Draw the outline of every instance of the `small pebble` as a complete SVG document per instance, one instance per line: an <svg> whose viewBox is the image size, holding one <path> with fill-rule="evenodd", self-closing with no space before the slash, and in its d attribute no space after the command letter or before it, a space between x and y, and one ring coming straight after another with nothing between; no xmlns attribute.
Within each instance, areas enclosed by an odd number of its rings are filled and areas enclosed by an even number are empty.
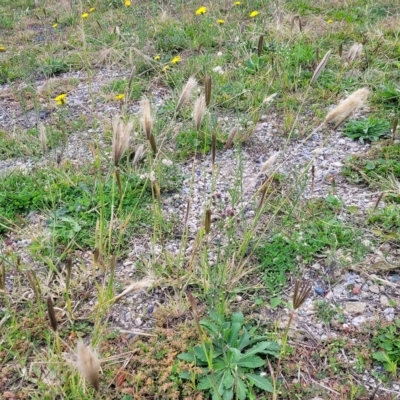
<svg viewBox="0 0 400 400"><path fill-rule="evenodd" d="M361 291L361 286L357 285L353 287L352 294L354 295L358 295Z"/></svg>
<svg viewBox="0 0 400 400"><path fill-rule="evenodd" d="M318 286L314 288L315 291L318 295L323 296L325 292L324 288Z"/></svg>
<svg viewBox="0 0 400 400"><path fill-rule="evenodd" d="M366 318L365 316L360 316L356 317L351 321L352 325L356 326L357 327L358 327L364 323L365 323L367 319Z"/></svg>
<svg viewBox="0 0 400 400"><path fill-rule="evenodd" d="M387 307L389 306L389 300L387 296L383 295L381 295L380 298L380 302L381 306L386 308Z"/></svg>
<svg viewBox="0 0 400 400"><path fill-rule="evenodd" d="M352 314L361 314L366 310L367 304L364 302L349 302L345 303L345 311Z"/></svg>
<svg viewBox="0 0 400 400"><path fill-rule="evenodd" d="M385 319L390 322L391 320L392 322L395 316L395 312L394 308L386 308L383 312L385 316Z"/></svg>
<svg viewBox="0 0 400 400"><path fill-rule="evenodd" d="M379 286L377 285L373 285L369 287L369 291L371 291L373 293L378 294L380 293Z"/></svg>

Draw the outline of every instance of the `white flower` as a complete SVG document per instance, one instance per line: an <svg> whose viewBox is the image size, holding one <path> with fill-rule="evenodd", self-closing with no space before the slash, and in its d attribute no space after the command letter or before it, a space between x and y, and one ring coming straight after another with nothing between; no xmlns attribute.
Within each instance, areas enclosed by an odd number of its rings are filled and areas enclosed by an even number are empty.
<svg viewBox="0 0 400 400"><path fill-rule="evenodd" d="M148 179L152 182L156 181L156 178L155 173L156 172L152 171L149 173L141 174L139 177L141 180Z"/></svg>
<svg viewBox="0 0 400 400"><path fill-rule="evenodd" d="M173 165L173 162L171 160L167 159L163 159L162 162L164 165L169 166Z"/></svg>
<svg viewBox="0 0 400 400"><path fill-rule="evenodd" d="M217 55L218 56L222 56L224 54L222 52L218 52Z"/></svg>
<svg viewBox="0 0 400 400"><path fill-rule="evenodd" d="M148 177L150 178L148 179L152 182L155 182L156 181L155 172L153 171L151 171Z"/></svg>
<svg viewBox="0 0 400 400"><path fill-rule="evenodd" d="M214 73L215 72L218 72L219 74L223 74L224 72L221 66L217 66L213 68Z"/></svg>

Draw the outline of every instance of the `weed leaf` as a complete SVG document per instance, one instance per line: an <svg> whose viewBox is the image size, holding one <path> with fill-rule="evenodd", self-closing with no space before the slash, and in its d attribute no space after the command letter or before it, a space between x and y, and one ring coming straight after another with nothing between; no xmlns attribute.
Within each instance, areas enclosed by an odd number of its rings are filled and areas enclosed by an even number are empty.
<svg viewBox="0 0 400 400"><path fill-rule="evenodd" d="M246 374L246 376L253 384L259 388L264 390L272 394L274 390L272 385L270 381L267 379L256 374Z"/></svg>
<svg viewBox="0 0 400 400"><path fill-rule="evenodd" d="M190 362L194 362L195 360L195 358L193 354L187 353L182 353L178 355L178 358L185 361Z"/></svg>
<svg viewBox="0 0 400 400"><path fill-rule="evenodd" d="M250 355L246 355L236 364L241 367L254 368L260 367L264 365L265 363L264 359L263 361L259 356Z"/></svg>

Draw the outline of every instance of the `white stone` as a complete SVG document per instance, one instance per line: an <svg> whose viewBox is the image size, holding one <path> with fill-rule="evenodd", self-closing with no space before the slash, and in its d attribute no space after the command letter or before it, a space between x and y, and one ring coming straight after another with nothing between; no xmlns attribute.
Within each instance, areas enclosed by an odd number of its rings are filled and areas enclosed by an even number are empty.
<svg viewBox="0 0 400 400"><path fill-rule="evenodd" d="M379 286L377 285L373 285L369 287L369 291L373 293L378 294L380 293Z"/></svg>
<svg viewBox="0 0 400 400"><path fill-rule="evenodd" d="M384 311L385 319L390 322L391 320L392 322L395 316L395 312L394 308L386 308Z"/></svg>
<svg viewBox="0 0 400 400"><path fill-rule="evenodd" d="M381 295L380 298L380 302L381 306L387 308L389 305L389 300L387 296L383 295Z"/></svg>
<svg viewBox="0 0 400 400"><path fill-rule="evenodd" d="M359 316L355 318L350 322L355 326L358 327L367 321L366 317L362 316Z"/></svg>
<svg viewBox="0 0 400 400"><path fill-rule="evenodd" d="M361 314L365 311L367 304L364 302L347 302L345 305L345 311L352 314Z"/></svg>

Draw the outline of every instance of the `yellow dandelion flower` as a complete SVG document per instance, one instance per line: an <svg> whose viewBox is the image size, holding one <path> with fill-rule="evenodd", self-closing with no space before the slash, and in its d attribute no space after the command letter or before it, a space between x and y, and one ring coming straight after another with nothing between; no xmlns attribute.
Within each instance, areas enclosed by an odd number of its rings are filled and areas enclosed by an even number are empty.
<svg viewBox="0 0 400 400"><path fill-rule="evenodd" d="M180 56L176 56L171 60L171 64L176 64L181 61L181 57Z"/></svg>
<svg viewBox="0 0 400 400"><path fill-rule="evenodd" d="M88 17L90 15L87 13L83 13L82 16L83 19Z"/></svg>
<svg viewBox="0 0 400 400"><path fill-rule="evenodd" d="M66 96L68 96L64 93L61 94L54 98L55 102L56 100L57 105L61 106L65 104L66 102Z"/></svg>
<svg viewBox="0 0 400 400"><path fill-rule="evenodd" d="M169 65L165 65L162 69L163 72L167 71L169 69Z"/></svg>
<svg viewBox="0 0 400 400"><path fill-rule="evenodd" d="M235 4L233 5L237 6L241 4L241 2L239 1L237 1L233 3Z"/></svg>
<svg viewBox="0 0 400 400"><path fill-rule="evenodd" d="M160 58L160 55L155 55L154 58L154 60L160 60L161 56Z"/></svg>
<svg viewBox="0 0 400 400"><path fill-rule="evenodd" d="M253 11L248 15L252 18L256 17L259 13L258 11Z"/></svg>
<svg viewBox="0 0 400 400"><path fill-rule="evenodd" d="M52 26L52 28L57 28L58 27L58 23L54 23Z"/></svg>
<svg viewBox="0 0 400 400"><path fill-rule="evenodd" d="M333 20L331 19L330 18L327 22L328 24L333 23Z"/></svg>
<svg viewBox="0 0 400 400"><path fill-rule="evenodd" d="M123 100L125 97L125 95L123 94L119 94L115 96L115 100Z"/></svg>
<svg viewBox="0 0 400 400"><path fill-rule="evenodd" d="M126 7L129 7L131 5L131 1L129 0L125 0L124 4L125 4Z"/></svg>
<svg viewBox="0 0 400 400"><path fill-rule="evenodd" d="M0 46L0 51L3 52L5 51L5 47L4 46Z"/></svg>
<svg viewBox="0 0 400 400"><path fill-rule="evenodd" d="M90 8L89 11L90 13L96 10L95 9L94 7Z"/></svg>
<svg viewBox="0 0 400 400"><path fill-rule="evenodd" d="M203 15L207 12L207 8L205 6L201 6L203 7L198 8L195 13L197 15Z"/></svg>
<svg viewBox="0 0 400 400"><path fill-rule="evenodd" d="M225 23L225 20L221 19L218 19L216 22L221 25Z"/></svg>

